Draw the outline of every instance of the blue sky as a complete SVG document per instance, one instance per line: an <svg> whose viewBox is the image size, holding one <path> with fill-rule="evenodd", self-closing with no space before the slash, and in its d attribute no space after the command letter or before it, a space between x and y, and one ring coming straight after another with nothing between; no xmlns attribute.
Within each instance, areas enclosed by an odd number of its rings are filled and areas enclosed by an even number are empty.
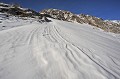
<svg viewBox="0 0 120 79"><path fill-rule="evenodd" d="M67 10L72 12L76 14L78 14L82 13L91 15L103 18L103 19L120 20L120 0L0 0L0 2L11 3L18 3L24 7L33 9L34 10L39 11L43 9L53 8L58 9Z"/></svg>

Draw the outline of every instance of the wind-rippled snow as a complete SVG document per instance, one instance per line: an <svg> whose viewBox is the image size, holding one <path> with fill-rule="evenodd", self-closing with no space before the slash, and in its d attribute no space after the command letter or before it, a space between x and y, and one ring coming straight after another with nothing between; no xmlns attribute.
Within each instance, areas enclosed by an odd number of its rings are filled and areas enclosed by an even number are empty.
<svg viewBox="0 0 120 79"><path fill-rule="evenodd" d="M93 27L85 24L81 24L71 23L50 19L52 20L52 22L46 23L41 23L32 21L27 24L22 23L21 21L22 26L17 27L9 29L1 31L0 32L0 79L120 79L120 44L119 37L117 37L108 33L101 31L97 29L93 29ZM7 27L7 22L6 25Z"/></svg>

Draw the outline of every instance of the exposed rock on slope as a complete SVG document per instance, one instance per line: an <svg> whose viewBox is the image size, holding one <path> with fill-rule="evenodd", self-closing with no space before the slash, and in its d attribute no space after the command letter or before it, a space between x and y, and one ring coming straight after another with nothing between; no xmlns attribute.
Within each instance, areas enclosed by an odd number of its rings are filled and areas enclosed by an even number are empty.
<svg viewBox="0 0 120 79"><path fill-rule="evenodd" d="M40 14L37 12L31 9L25 8L20 7L22 6L15 4L13 4L9 5L11 4L0 3L0 12L3 13L7 13L5 14L9 16L10 15L22 17L29 17L36 18L41 20L42 18L42 21L46 22L50 22L51 21L46 18L47 17L52 17L50 15L44 14Z"/></svg>
<svg viewBox="0 0 120 79"><path fill-rule="evenodd" d="M16 4L12 5L8 4L0 3L0 12L5 13L12 14L10 15L15 15L23 17L31 17L38 16L41 15L37 12L33 10L25 8L20 7L19 5L14 5Z"/></svg>
<svg viewBox="0 0 120 79"><path fill-rule="evenodd" d="M55 19L66 21L72 22L83 23L89 24L100 28L106 31L116 33L120 33L120 24L118 23L117 23L110 21L106 21L100 18L88 15L83 14L77 15L72 13L68 11L55 9L46 9L44 10L43 10L39 13L42 14L47 14L54 18Z"/></svg>

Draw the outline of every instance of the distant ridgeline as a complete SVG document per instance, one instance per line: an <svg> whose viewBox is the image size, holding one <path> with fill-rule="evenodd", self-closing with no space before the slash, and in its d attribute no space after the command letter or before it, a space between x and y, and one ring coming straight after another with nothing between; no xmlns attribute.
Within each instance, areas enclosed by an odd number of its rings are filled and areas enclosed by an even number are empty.
<svg viewBox="0 0 120 79"><path fill-rule="evenodd" d="M119 33L120 33L120 21L116 22L107 20L104 20L100 18L93 16L82 14L79 15L71 13L71 12L63 10L53 9L44 9L46 10L42 10L40 13L44 14L48 14L49 15L55 19L66 21L70 22L74 22L83 24L83 23L98 27L99 28L100 28L108 32Z"/></svg>
<svg viewBox="0 0 120 79"><path fill-rule="evenodd" d="M16 4L13 4L9 5L11 4L0 3L0 12L3 13L8 13L6 14L22 17L29 17L43 19L44 17L44 21L45 19L48 23L50 20L49 20L45 17L53 18L59 20L67 21L70 22L79 23L83 24L83 23L87 24L103 29L104 31L116 33L120 33L120 21L116 21L104 20L100 18L89 15L83 14L78 15L68 11L55 9L46 9L39 12L37 12L31 9L26 8L22 8L20 5Z"/></svg>

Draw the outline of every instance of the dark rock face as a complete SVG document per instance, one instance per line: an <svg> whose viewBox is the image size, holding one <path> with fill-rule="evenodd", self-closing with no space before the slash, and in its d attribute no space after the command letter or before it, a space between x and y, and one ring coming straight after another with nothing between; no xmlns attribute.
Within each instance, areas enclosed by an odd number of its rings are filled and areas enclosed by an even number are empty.
<svg viewBox="0 0 120 79"><path fill-rule="evenodd" d="M68 11L55 9L45 9L47 10L43 10L39 13L41 14L45 14L49 15L55 19L66 21L71 22L75 22L83 24L84 23L94 26L95 26L109 32L118 33L120 33L120 24L119 24L112 22L108 21L104 21L103 19L96 17L88 15L83 14L77 15L72 13Z"/></svg>
<svg viewBox="0 0 120 79"><path fill-rule="evenodd" d="M23 13L24 12L20 9L16 7L14 7L9 9L8 9L7 13L14 15L22 15Z"/></svg>

